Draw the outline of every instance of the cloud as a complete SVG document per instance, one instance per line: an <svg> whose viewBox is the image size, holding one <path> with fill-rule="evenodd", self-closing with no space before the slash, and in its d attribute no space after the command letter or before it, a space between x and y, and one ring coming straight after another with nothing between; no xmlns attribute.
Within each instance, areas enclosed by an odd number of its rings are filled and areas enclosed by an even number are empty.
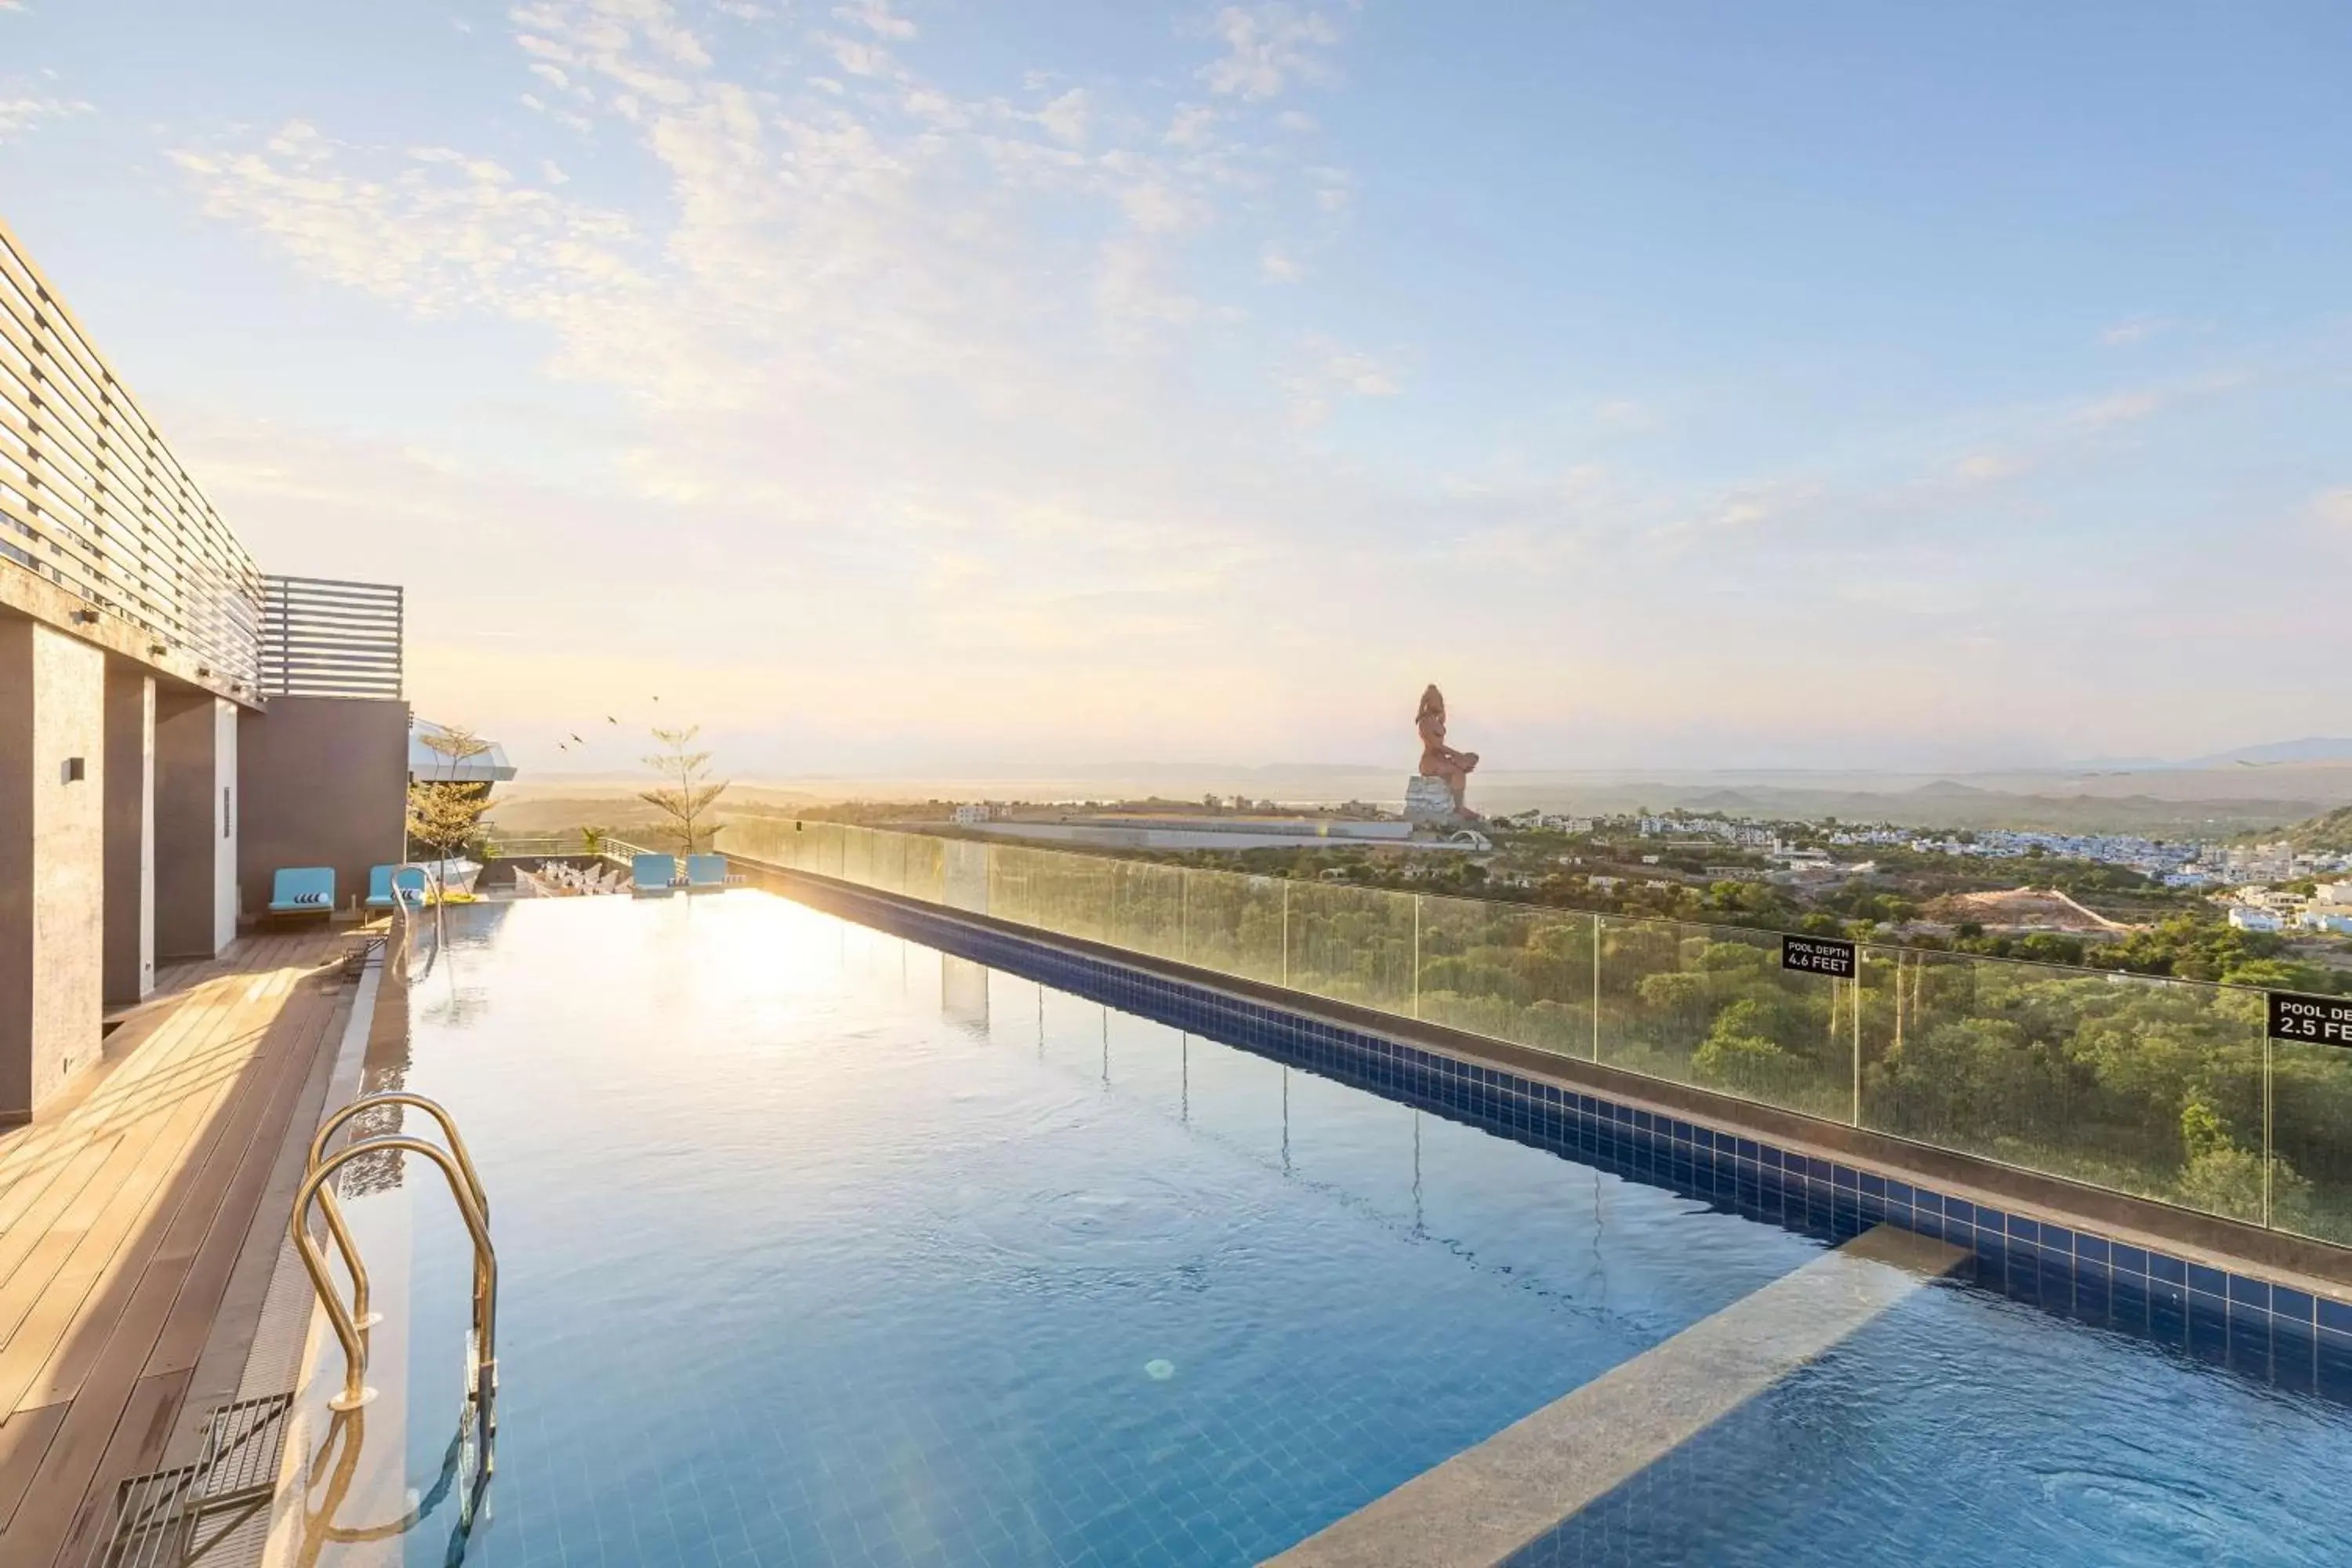
<svg viewBox="0 0 2352 1568"><path fill-rule="evenodd" d="M2314 497L2306 506L2306 513L2313 523L2329 532L2352 541L2352 485L2326 490Z"/></svg>
<svg viewBox="0 0 2352 1568"><path fill-rule="evenodd" d="M1087 141L1091 121L1091 100L1084 89L1072 89L1051 101L1036 112L1035 121L1058 141L1074 145L1083 144Z"/></svg>
<svg viewBox="0 0 2352 1568"><path fill-rule="evenodd" d="M1260 267L1263 276L1271 281L1284 283L1297 282L1304 275L1304 268L1298 261L1285 250L1277 247L1269 247L1261 255Z"/></svg>
<svg viewBox="0 0 2352 1568"><path fill-rule="evenodd" d="M1398 375L1370 354L1326 343L1315 343L1318 357L1309 365L1283 373L1277 379L1288 399L1293 425L1303 430L1326 423L1340 400L1350 398L1385 398L1400 395L1403 389Z"/></svg>
<svg viewBox="0 0 2352 1568"><path fill-rule="evenodd" d="M2108 347L2130 346L2144 342L2172 328L2176 323L2168 317L2141 316L2121 321L2103 330L2099 335L2100 343Z"/></svg>
<svg viewBox="0 0 2352 1568"><path fill-rule="evenodd" d="M368 176L346 171L341 148L307 121L289 121L258 149L226 153L178 149L169 158L199 183L208 216L246 224L274 239L310 270L430 317L472 309L501 310L533 320L568 317L583 300L628 291L642 277L626 255L633 226L622 215L557 198L550 191L521 182L499 163L439 148L410 148L393 167Z"/></svg>
<svg viewBox="0 0 2352 1568"><path fill-rule="evenodd" d="M1678 543L1699 538L1723 539L1776 530L1819 516L1821 503L1830 491L1825 480L1812 476L1791 476L1746 482L1723 489L1650 532L1657 542Z"/></svg>
<svg viewBox="0 0 2352 1568"><path fill-rule="evenodd" d="M911 40L919 35L916 23L893 14L886 0L863 0L859 5L837 7L833 14L836 18L866 27L877 37L900 40Z"/></svg>
<svg viewBox="0 0 2352 1568"><path fill-rule="evenodd" d="M22 89L11 90L10 84L0 80L0 144L21 140L45 123L69 119L94 112L94 106L86 100L61 97L49 93L35 94Z"/></svg>
<svg viewBox="0 0 2352 1568"><path fill-rule="evenodd" d="M2027 460L2018 454L1999 452L1979 452L1963 458L1953 465L1950 477L1962 484L1976 485L1994 483L2027 472L2029 466Z"/></svg>
<svg viewBox="0 0 2352 1568"><path fill-rule="evenodd" d="M1336 70L1323 52L1339 43L1339 29L1320 11L1304 10L1282 0L1250 6L1229 6L1218 12L1211 31L1225 45L1226 53L1200 70L1200 78L1212 93L1255 102L1278 97L1293 80L1325 86L1336 79Z"/></svg>
<svg viewBox="0 0 2352 1568"><path fill-rule="evenodd" d="M2082 403L2070 411L2069 421L2075 426L2087 430L2107 430L2140 422L2151 416L2164 407L2165 398L2158 391L2144 390L2113 395Z"/></svg>

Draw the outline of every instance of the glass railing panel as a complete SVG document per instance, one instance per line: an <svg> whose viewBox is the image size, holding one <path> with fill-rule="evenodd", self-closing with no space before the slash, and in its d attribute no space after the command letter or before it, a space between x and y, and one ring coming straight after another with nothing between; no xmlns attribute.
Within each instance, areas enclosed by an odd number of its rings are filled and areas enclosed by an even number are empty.
<svg viewBox="0 0 2352 1568"><path fill-rule="evenodd" d="M1286 926L1287 985L1328 998L1413 1016L1415 1010L1414 958L1418 899L1410 894L1294 879L1289 884Z"/></svg>
<svg viewBox="0 0 2352 1568"><path fill-rule="evenodd" d="M1781 969L1779 934L1603 917L1601 932L1599 1061L1612 1066L1844 1122L1853 1115L1857 983Z"/></svg>
<svg viewBox="0 0 2352 1568"><path fill-rule="evenodd" d="M1108 858L1013 847L1000 847L1000 853L1018 857L1030 880L1032 916L1026 922L1054 933L1092 942L1107 942L1106 922L1110 911L1115 863Z"/></svg>
<svg viewBox="0 0 2352 1568"><path fill-rule="evenodd" d="M1880 988L1863 1061L1862 1125L1878 1131L2033 1170L2255 1223L2263 1221L2263 1026L2260 994L2184 982L1932 952L1877 953L1874 968L1897 980Z"/></svg>
<svg viewBox="0 0 2352 1568"><path fill-rule="evenodd" d="M1028 853L1013 846L997 844L987 846L987 910L992 917L1018 924L1037 925L1037 902L1034 870L1023 857Z"/></svg>
<svg viewBox="0 0 2352 1568"><path fill-rule="evenodd" d="M2272 1158L2269 1173L2269 1212L2273 1227L2340 1244L2352 1245L2352 1051L2338 1046L2300 1042L2270 1041ZM2242 1002L2251 1015L2263 1005L2260 995L2247 995Z"/></svg>
<svg viewBox="0 0 2352 1568"><path fill-rule="evenodd" d="M1188 868L1182 874L1180 961L1223 973L1269 984L1285 984L1284 947L1287 882L1282 879Z"/></svg>
<svg viewBox="0 0 2352 1568"><path fill-rule="evenodd" d="M933 903L946 903L946 861L950 840L921 835L901 835L901 846L905 853L902 867L902 892L908 897Z"/></svg>
<svg viewBox="0 0 2352 1568"><path fill-rule="evenodd" d="M1166 959L1181 959L1183 900L1183 868L1144 861L1111 860L1105 941L1123 949Z"/></svg>
<svg viewBox="0 0 2352 1568"><path fill-rule="evenodd" d="M726 847L743 855L1071 936L1606 1064L2029 1169L2333 1241L2352 1241L2352 1051L2264 1040L2261 992L1954 954L1861 947L1858 980L1784 970L1778 934L1441 898L814 823L732 824Z"/></svg>
<svg viewBox="0 0 2352 1568"><path fill-rule="evenodd" d="M1578 1058L1590 1058L1593 1043L1593 962L1597 917L1580 912L1454 899L1425 898L1421 917L1419 1004L1422 1019Z"/></svg>

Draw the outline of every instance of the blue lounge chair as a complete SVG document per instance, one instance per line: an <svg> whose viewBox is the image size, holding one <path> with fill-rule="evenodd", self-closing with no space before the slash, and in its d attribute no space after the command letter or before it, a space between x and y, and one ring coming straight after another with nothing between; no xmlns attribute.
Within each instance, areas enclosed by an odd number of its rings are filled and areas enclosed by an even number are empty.
<svg viewBox="0 0 2352 1568"><path fill-rule="evenodd" d="M671 891L677 877L677 859L672 854L641 853L634 856L632 862L633 892L641 896L667 896Z"/></svg>
<svg viewBox="0 0 2352 1568"><path fill-rule="evenodd" d="M686 857L686 886L689 893L725 889L727 879L727 863L724 856L714 854L690 854Z"/></svg>
<svg viewBox="0 0 2352 1568"><path fill-rule="evenodd" d="M331 867L280 868L274 873L273 896L267 909L271 915L316 914L331 917L335 902L334 871Z"/></svg>
<svg viewBox="0 0 2352 1568"><path fill-rule="evenodd" d="M404 891L420 901L429 887L429 879L424 868L413 865L397 866L383 865L371 868L369 891L364 901L365 907L371 910L388 910L396 907L399 901L394 889Z"/></svg>

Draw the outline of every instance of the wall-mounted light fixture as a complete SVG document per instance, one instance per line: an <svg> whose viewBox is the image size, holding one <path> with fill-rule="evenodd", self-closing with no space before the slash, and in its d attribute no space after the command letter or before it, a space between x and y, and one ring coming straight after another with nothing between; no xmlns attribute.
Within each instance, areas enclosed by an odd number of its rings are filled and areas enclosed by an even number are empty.
<svg viewBox="0 0 2352 1568"><path fill-rule="evenodd" d="M148 651L150 658L161 658L168 652L168 645L163 642L158 641L150 643Z"/></svg>
<svg viewBox="0 0 2352 1568"><path fill-rule="evenodd" d="M74 625L96 625L100 617L96 609L79 608L70 612L69 619Z"/></svg>
<svg viewBox="0 0 2352 1568"><path fill-rule="evenodd" d="M205 665L199 665L194 673L198 679L208 679L212 674L209 666Z"/></svg>
<svg viewBox="0 0 2352 1568"><path fill-rule="evenodd" d="M62 770L62 782L68 784L83 781L86 776L86 759L81 756L71 756L65 759Z"/></svg>

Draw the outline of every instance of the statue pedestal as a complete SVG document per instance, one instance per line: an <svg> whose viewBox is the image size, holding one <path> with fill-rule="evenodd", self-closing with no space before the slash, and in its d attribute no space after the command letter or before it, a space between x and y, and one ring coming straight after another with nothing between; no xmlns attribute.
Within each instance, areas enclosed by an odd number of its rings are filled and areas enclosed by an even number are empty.
<svg viewBox="0 0 2352 1568"><path fill-rule="evenodd" d="M1415 775L1409 779L1405 796L1404 814L1407 821L1417 826L1451 826L1463 820L1456 811L1452 793L1444 780L1432 775Z"/></svg>

